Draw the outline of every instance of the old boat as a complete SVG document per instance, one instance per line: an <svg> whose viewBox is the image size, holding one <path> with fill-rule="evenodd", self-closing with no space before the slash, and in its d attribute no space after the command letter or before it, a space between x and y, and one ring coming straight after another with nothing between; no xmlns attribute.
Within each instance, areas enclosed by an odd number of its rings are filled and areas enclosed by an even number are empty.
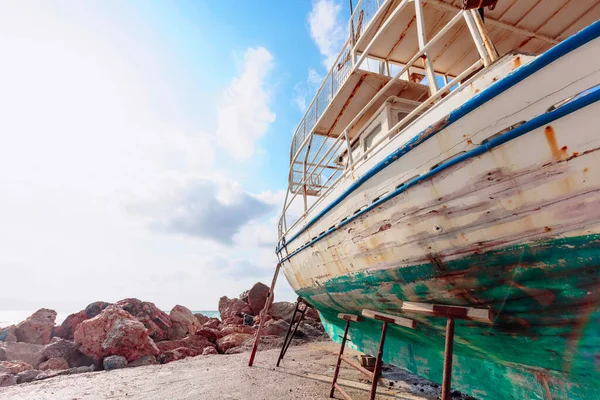
<svg viewBox="0 0 600 400"><path fill-rule="evenodd" d="M337 313L359 314L363 308L416 319L418 328L390 327L383 360L440 383L442 377L445 319L408 313L402 306L408 301L489 309L494 322L456 321L452 386L481 399L600 399L600 151L600 89L600 2L596 0L362 0L352 9L348 39L294 134L290 154L289 188L279 226L278 255L286 277L295 291L320 311L329 336L338 341L344 326ZM352 344L366 353L376 354L381 324L366 320L349 328Z"/></svg>

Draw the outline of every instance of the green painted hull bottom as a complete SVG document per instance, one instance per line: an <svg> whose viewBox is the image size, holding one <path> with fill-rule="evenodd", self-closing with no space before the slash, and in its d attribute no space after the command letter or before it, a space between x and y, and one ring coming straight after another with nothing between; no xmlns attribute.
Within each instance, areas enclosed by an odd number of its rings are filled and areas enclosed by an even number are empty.
<svg viewBox="0 0 600 400"><path fill-rule="evenodd" d="M336 317L339 312L358 314L363 308L399 314L402 300L492 308L495 314L494 326L476 322L456 320L456 327L452 387L480 399L600 399L600 235L585 236L528 243L447 261L437 258L430 262L408 267L390 268L336 277L318 286L302 289L297 293L318 308L329 336L340 342L345 323ZM445 319L406 314L419 322L416 330L394 327L388 331L383 360L436 382L442 381ZM359 323L351 324L350 335L353 346L368 354L376 354L381 330L380 322L366 319Z"/></svg>

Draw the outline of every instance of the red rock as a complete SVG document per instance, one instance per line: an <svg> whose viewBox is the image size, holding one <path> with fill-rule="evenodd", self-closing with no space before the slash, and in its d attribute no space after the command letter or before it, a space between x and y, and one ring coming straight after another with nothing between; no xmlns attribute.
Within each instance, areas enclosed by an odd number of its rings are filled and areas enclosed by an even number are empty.
<svg viewBox="0 0 600 400"><path fill-rule="evenodd" d="M243 325L244 321L245 320L241 317L231 317L223 319L222 324L227 325Z"/></svg>
<svg viewBox="0 0 600 400"><path fill-rule="evenodd" d="M216 348L214 347L207 347L203 350L202 355L209 355L218 354L218 352Z"/></svg>
<svg viewBox="0 0 600 400"><path fill-rule="evenodd" d="M219 330L211 328L202 325L196 333L196 335L202 336L207 338L210 341L214 343L220 337L219 334Z"/></svg>
<svg viewBox="0 0 600 400"><path fill-rule="evenodd" d="M131 362L126 366L131 367L135 367L153 365L159 364L155 356L145 356Z"/></svg>
<svg viewBox="0 0 600 400"><path fill-rule="evenodd" d="M269 293L269 287L264 284L258 281L248 292L248 303L254 315L258 315L264 307L266 302L267 297Z"/></svg>
<svg viewBox="0 0 600 400"><path fill-rule="evenodd" d="M210 320L210 318L201 313L194 313L194 315L198 321L201 326Z"/></svg>
<svg viewBox="0 0 600 400"><path fill-rule="evenodd" d="M183 359L189 357L194 357L202 354L196 350L185 347L180 347L166 352L160 355L158 359L161 364L165 364L174 361Z"/></svg>
<svg viewBox="0 0 600 400"><path fill-rule="evenodd" d="M305 319L311 319L316 321L320 321L320 316L318 312L315 308L309 307L305 314Z"/></svg>
<svg viewBox="0 0 600 400"><path fill-rule="evenodd" d="M17 342L17 338L16 333L17 328L14 324L3 328L0 328L0 341L5 342Z"/></svg>
<svg viewBox="0 0 600 400"><path fill-rule="evenodd" d="M281 336L287 333L289 327L289 323L283 320L271 320L266 322L264 326L264 334L267 335Z"/></svg>
<svg viewBox="0 0 600 400"><path fill-rule="evenodd" d="M0 361L0 373L17 374L21 372L34 369L31 365L22 361Z"/></svg>
<svg viewBox="0 0 600 400"><path fill-rule="evenodd" d="M218 333L218 337L220 338L224 337L233 333L239 333L250 334L254 335L256 333L256 329L252 327L248 326L240 325L230 325L223 327Z"/></svg>
<svg viewBox="0 0 600 400"><path fill-rule="evenodd" d="M93 364L94 360L81 353L76 343L72 341L57 338L53 340L53 342L47 345L44 349L42 355L44 360L48 360L54 358L61 358L65 359L70 367L88 366Z"/></svg>
<svg viewBox="0 0 600 400"><path fill-rule="evenodd" d="M112 355L120 355L131 361L146 355L157 355L159 351L155 344L149 336L144 325L123 309L116 305L110 305L94 318L81 322L75 332L75 342L80 346L80 350L85 354L97 360Z"/></svg>
<svg viewBox="0 0 600 400"><path fill-rule="evenodd" d="M245 333L233 333L217 340L217 347L220 353L224 353L231 348L238 347L249 341L253 340L254 335Z"/></svg>
<svg viewBox="0 0 600 400"><path fill-rule="evenodd" d="M107 302L101 301L97 301L92 303L87 306L86 307L84 311L88 318L92 318L100 314L107 307L112 304Z"/></svg>
<svg viewBox="0 0 600 400"><path fill-rule="evenodd" d="M42 363L38 366L39 371L40 370L65 370L69 368L69 365L67 361L63 358L52 358Z"/></svg>
<svg viewBox="0 0 600 400"><path fill-rule="evenodd" d="M61 338L63 339L67 337L67 333L63 326L61 325L56 325L58 326L54 326L51 331L51 339L57 337L57 338Z"/></svg>
<svg viewBox="0 0 600 400"><path fill-rule="evenodd" d="M253 324L256 325L260 324L261 316L260 318L260 315L254 318ZM273 319L273 317L269 315L264 315L265 323L268 321Z"/></svg>
<svg viewBox="0 0 600 400"><path fill-rule="evenodd" d="M219 319L215 318L210 318L209 321L202 325L205 327L211 328L214 329L218 329L221 323L221 322Z"/></svg>
<svg viewBox="0 0 600 400"><path fill-rule="evenodd" d="M214 347L214 344L209 341L206 337L198 335L194 335L192 336L188 336L183 339L163 341L156 344L160 352L163 353L182 347L193 349L200 353L207 347Z"/></svg>
<svg viewBox="0 0 600 400"><path fill-rule="evenodd" d="M181 339L187 335L194 335L197 330L201 326L194 314L187 308L177 304L171 311L169 315L172 323L172 325L168 332L168 338L171 340Z"/></svg>
<svg viewBox="0 0 600 400"><path fill-rule="evenodd" d="M230 318L238 317L242 317L242 313L254 315L251 309L248 304L241 300L236 298L230 299L226 296L220 297L218 308L221 318L224 321Z"/></svg>
<svg viewBox="0 0 600 400"><path fill-rule="evenodd" d="M5 342L7 343L0 342L0 352L5 360L19 360L36 367L43 361L43 357L42 353L44 349L43 345L18 342Z"/></svg>
<svg viewBox="0 0 600 400"><path fill-rule="evenodd" d="M244 301L244 302L248 303L248 296L249 290L247 290L243 292L238 296L240 300Z"/></svg>
<svg viewBox="0 0 600 400"><path fill-rule="evenodd" d="M37 311L22 322L17 325L16 331L17 341L22 342L37 344L47 344L50 342L52 329L54 325L57 314L56 311L42 308Z"/></svg>
<svg viewBox="0 0 600 400"><path fill-rule="evenodd" d="M295 310L296 305L293 303L284 301L282 302L274 302L269 309L268 314L272 316L276 320L285 320L286 322L290 322Z"/></svg>
<svg viewBox="0 0 600 400"><path fill-rule="evenodd" d="M150 337L156 342L168 339L168 331L172 325L170 317L164 312L157 307L156 307L154 303L141 301L135 298L129 298L118 301L116 304L135 317L138 321L142 322L147 329Z"/></svg>
<svg viewBox="0 0 600 400"><path fill-rule="evenodd" d="M63 328L66 335L61 338L66 339L73 340L75 331L77 327L80 323L84 321L92 318L99 314L103 310L111 304L106 302L100 301L90 303L85 309L73 314L71 314L65 319L61 325Z"/></svg>
<svg viewBox="0 0 600 400"><path fill-rule="evenodd" d="M0 373L0 387L5 387L17 384L17 376L15 375L4 373Z"/></svg>

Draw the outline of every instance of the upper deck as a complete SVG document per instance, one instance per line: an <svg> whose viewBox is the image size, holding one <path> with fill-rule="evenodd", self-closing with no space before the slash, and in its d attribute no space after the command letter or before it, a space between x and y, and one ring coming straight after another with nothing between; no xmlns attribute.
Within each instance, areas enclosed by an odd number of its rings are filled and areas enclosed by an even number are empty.
<svg viewBox="0 0 600 400"><path fill-rule="evenodd" d="M535 55L542 53L567 37L600 18L600 0L398 0L360 0L355 6L348 24L349 37L309 106L293 137L290 155L289 189L284 212L298 194L303 199L305 214L308 209L310 200L307 196L324 196L339 179L374 153L366 150L360 159L345 158L343 165L339 164L340 154L350 154L359 134L389 98L405 99L420 105L392 127L386 136L394 135L406 127L415 117L444 102L444 98L472 75L489 66L504 54L513 51ZM495 6L485 8L483 15L475 7L482 4ZM280 232L288 228L284 217Z"/></svg>

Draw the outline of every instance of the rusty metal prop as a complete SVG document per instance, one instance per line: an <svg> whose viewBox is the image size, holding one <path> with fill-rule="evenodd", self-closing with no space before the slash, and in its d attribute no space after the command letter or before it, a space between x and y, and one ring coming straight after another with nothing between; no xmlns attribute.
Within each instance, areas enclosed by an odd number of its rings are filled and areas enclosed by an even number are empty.
<svg viewBox="0 0 600 400"><path fill-rule="evenodd" d="M453 354L454 330L454 318L448 318L447 322L445 342L444 361L443 371L442 390L442 400L451 400L451 389L450 387L451 381Z"/></svg>
<svg viewBox="0 0 600 400"><path fill-rule="evenodd" d="M289 325L280 353L276 366L279 367L281 361L284 357L295 335L300 324L304 318L307 310L309 306L301 297L298 297L296 304L295 310ZM300 313L300 316L297 322L295 322L297 313ZM296 323L294 327L292 332L292 326ZM302 305L304 307L300 309Z"/></svg>

